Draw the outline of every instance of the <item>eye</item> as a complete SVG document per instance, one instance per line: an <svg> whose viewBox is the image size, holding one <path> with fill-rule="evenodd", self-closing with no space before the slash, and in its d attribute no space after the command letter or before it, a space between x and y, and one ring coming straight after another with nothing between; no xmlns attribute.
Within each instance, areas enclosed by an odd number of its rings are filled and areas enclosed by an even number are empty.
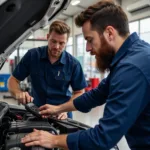
<svg viewBox="0 0 150 150"><path fill-rule="evenodd" d="M61 47L62 46L66 44L64 42L60 42Z"/></svg>
<svg viewBox="0 0 150 150"><path fill-rule="evenodd" d="M88 43L92 43L93 39L88 39L87 41Z"/></svg>
<svg viewBox="0 0 150 150"><path fill-rule="evenodd" d="M93 40L89 40L89 43L93 42L91 41Z"/></svg>
<svg viewBox="0 0 150 150"><path fill-rule="evenodd" d="M52 40L50 41L54 44L58 43L54 40Z"/></svg>

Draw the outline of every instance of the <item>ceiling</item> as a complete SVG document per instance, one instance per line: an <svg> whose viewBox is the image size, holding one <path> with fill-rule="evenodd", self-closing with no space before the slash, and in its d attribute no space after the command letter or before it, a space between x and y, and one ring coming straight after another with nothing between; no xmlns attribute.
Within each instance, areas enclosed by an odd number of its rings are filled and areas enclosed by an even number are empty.
<svg viewBox="0 0 150 150"><path fill-rule="evenodd" d="M78 5L74 6L73 7L70 3L69 5L67 9L68 10L63 11L57 18L57 19L64 20L65 20L70 17L74 16L74 15L79 13L80 12L84 10L89 6L95 3L101 1L99 0L80 0L80 3Z"/></svg>

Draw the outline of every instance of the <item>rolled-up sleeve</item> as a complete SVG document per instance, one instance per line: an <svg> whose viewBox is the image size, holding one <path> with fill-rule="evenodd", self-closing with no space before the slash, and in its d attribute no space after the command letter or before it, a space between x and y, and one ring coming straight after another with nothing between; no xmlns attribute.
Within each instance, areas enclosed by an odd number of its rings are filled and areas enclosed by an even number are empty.
<svg viewBox="0 0 150 150"><path fill-rule="evenodd" d="M95 127L85 131L82 131L74 133L68 135L67 140L68 146L70 150L104 150L108 150L115 146L119 141L122 137L122 136L126 134L129 128L131 127L147 104L150 96L149 92L150 90L148 82L145 77L143 73L136 67L132 65L128 64L121 66L117 68L117 72L112 75L114 76L111 76L109 90L109 94L106 101L103 118L99 120L99 124L95 126ZM78 108L80 107L76 106L74 107ZM73 103L76 105L78 103Z"/></svg>
<svg viewBox="0 0 150 150"><path fill-rule="evenodd" d="M74 70L72 76L71 83L70 83L73 90L74 91L76 91L84 89L86 86L87 88L87 83L85 79L81 65L79 62L77 62L74 67Z"/></svg>
<svg viewBox="0 0 150 150"><path fill-rule="evenodd" d="M16 78L21 81L23 80L29 75L31 63L31 55L30 51L28 51L21 60L15 69L12 75Z"/></svg>

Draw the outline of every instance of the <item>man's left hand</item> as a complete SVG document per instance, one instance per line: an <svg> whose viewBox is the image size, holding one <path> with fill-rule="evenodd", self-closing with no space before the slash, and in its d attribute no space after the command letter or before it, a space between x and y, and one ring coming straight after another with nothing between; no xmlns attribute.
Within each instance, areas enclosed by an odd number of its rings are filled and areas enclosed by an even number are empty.
<svg viewBox="0 0 150 150"><path fill-rule="evenodd" d="M67 141L67 135L54 135L46 131L38 130L34 129L34 131L33 132L28 134L23 138L21 139L21 143L22 143L26 144L24 145L28 147L33 146L39 146L50 149L55 148L61 148L67 150L68 150Z"/></svg>
<svg viewBox="0 0 150 150"><path fill-rule="evenodd" d="M39 146L47 148L51 149L49 148L54 148L55 146L55 141L56 143L55 139L55 135L53 135L50 133L45 131L39 130L34 129L34 132L31 133L27 135L23 138L22 137L21 142L25 144L25 146Z"/></svg>

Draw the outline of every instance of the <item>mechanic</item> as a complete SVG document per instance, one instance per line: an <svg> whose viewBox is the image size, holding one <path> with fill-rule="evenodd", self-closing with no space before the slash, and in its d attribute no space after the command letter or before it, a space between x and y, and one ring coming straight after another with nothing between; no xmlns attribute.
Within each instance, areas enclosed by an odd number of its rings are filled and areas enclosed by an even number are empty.
<svg viewBox="0 0 150 150"><path fill-rule="evenodd" d="M129 34L129 30L128 19L123 9L112 2L107 0L103 0L88 8L79 15L77 16L76 21L77 26L81 27L85 38L87 41L86 48L88 52L95 56L99 70L103 72L108 69L110 72L107 78L100 83L98 87L82 95L74 100L58 106L47 105L40 107L41 113L44 117L48 117L48 115L57 114L66 111L73 111L77 110L85 113L90 111L92 108L106 103L103 117L99 120L99 124L89 130L76 132L68 135L60 135L58 136L50 134L44 131L34 131L21 140L26 146L39 145L50 148L55 147L59 147L72 150L108 150L118 143L124 134L131 150L150 150L150 66L149 68L150 60L150 45L144 41L140 39L136 33ZM47 136L48 138L42 139Z"/></svg>
<svg viewBox="0 0 150 150"><path fill-rule="evenodd" d="M9 79L8 84L8 88L11 93L20 103L25 104L32 101L38 106L41 106L45 104L59 105L68 101L71 101L84 93L84 88L87 86L81 66L78 60L74 58L74 57L64 50L66 46L70 33L70 27L65 23L61 21L55 21L51 24L47 38L48 42L48 46L45 46L31 49L26 53L20 62L15 69L12 75ZM22 92L19 86L21 80L22 82L27 76L31 76L32 90L31 97L28 92ZM67 116L66 112L59 114L58 119L65 119ZM73 91L73 96L71 93L68 86L71 86ZM70 118L72 118L72 113L69 111L68 116Z"/></svg>

